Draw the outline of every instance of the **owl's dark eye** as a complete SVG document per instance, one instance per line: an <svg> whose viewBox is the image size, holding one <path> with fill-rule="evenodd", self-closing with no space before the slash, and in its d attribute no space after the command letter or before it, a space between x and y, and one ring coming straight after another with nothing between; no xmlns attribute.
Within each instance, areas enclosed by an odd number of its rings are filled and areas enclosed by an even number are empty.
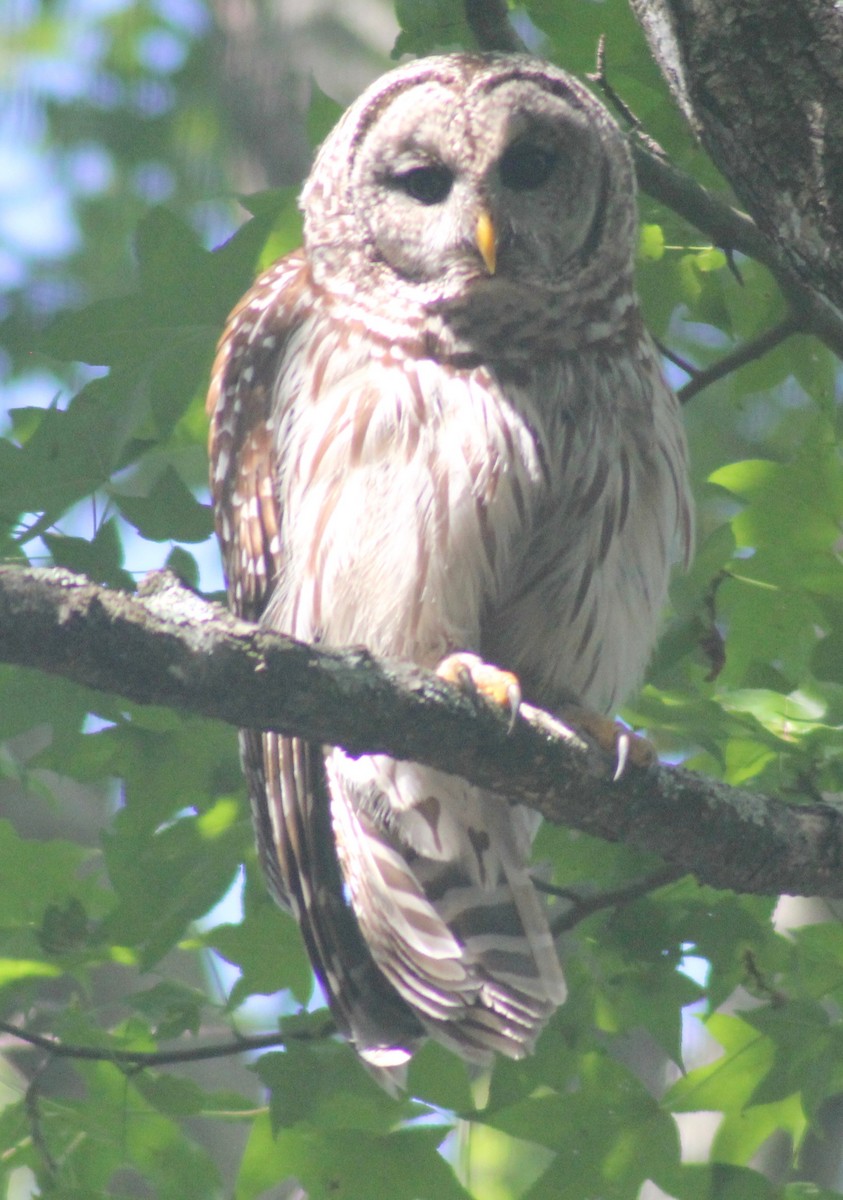
<svg viewBox="0 0 843 1200"><path fill-rule="evenodd" d="M500 162L500 177L504 186L514 191L527 191L537 189L547 181L557 161L557 156L553 151L530 142L525 141L514 144L504 154Z"/></svg>
<svg viewBox="0 0 843 1200"><path fill-rule="evenodd" d="M390 182L399 190L425 206L431 206L442 203L449 195L453 182L453 173L442 164L430 164L412 168L395 175Z"/></svg>

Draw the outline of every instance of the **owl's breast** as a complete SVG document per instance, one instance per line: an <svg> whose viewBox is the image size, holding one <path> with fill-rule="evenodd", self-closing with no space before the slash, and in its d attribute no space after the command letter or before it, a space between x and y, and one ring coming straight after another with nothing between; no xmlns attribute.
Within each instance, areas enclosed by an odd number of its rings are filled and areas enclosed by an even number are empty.
<svg viewBox="0 0 843 1200"><path fill-rule="evenodd" d="M545 383L555 401L544 406L548 422L550 483L508 594L486 623L482 648L483 657L509 667L521 676L526 696L551 709L573 698L599 711L613 712L640 681L655 642L664 607L672 563L690 554L692 514L687 478L685 440L676 399L663 382L655 353L646 343L638 357L572 356Z"/></svg>
<svg viewBox="0 0 843 1200"><path fill-rule="evenodd" d="M377 653L408 657L432 666L453 649L478 648L484 617L507 587L547 485L546 453L541 434L484 369L461 370L426 359L409 359L389 351L365 358L340 375L332 376L329 358L316 364L288 423L282 445L282 506L286 563L281 588L284 627L298 636L340 644L364 644Z"/></svg>
<svg viewBox="0 0 843 1200"><path fill-rule="evenodd" d="M504 381L486 366L469 369L403 354L400 348L328 329L296 371L298 394L278 443L285 566L273 606L273 622L298 637L340 645L361 644L382 655L405 657L432 667L453 650L472 650L522 676L528 697L549 707L573 696L599 709L612 710L639 681L655 639L677 543L689 542L690 515L682 428L675 399L661 380L657 360L649 352L639 359L571 355L519 382Z"/></svg>

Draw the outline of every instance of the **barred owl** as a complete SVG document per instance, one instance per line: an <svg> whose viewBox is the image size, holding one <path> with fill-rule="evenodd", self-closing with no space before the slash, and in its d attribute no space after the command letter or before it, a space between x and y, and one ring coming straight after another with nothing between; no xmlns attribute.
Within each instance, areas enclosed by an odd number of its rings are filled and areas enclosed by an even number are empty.
<svg viewBox="0 0 843 1200"><path fill-rule="evenodd" d="M303 192L304 247L270 267L234 309L219 345L210 391L212 490L231 603L238 614L274 630L331 646L356 645L433 668L461 653L515 673L527 700L553 710L572 700L608 714L639 681L654 641L672 559L690 554L691 515L680 414L641 318L632 280L636 225L635 187L626 140L602 106L576 81L554 66L522 56L454 55L412 62L383 77L352 105L322 146ZM380 755L358 757L296 738L243 731L241 743L261 857L272 892L294 914L339 1028L369 1064L387 1071L405 1062L428 1034L474 1062L525 1054L566 993L545 909L530 876L529 853L537 823L532 812L436 770Z"/></svg>

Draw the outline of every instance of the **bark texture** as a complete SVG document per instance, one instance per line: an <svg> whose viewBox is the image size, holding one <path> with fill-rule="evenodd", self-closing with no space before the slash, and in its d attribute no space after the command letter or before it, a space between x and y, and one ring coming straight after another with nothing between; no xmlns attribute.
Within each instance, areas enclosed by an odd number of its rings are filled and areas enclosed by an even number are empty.
<svg viewBox="0 0 843 1200"><path fill-rule="evenodd" d="M630 0L645 31L653 53L684 114L743 205L777 248L782 259L804 283L815 288L840 311L843 305L843 9L833 0Z"/></svg>

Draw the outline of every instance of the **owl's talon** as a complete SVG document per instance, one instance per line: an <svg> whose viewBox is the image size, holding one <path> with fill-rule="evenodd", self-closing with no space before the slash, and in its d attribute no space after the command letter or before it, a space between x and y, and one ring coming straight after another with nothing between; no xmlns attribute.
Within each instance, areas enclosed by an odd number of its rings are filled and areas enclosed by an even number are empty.
<svg viewBox="0 0 843 1200"><path fill-rule="evenodd" d="M601 749L615 759L613 782L621 778L629 764L645 770L657 762L657 753L652 743L644 737L639 736L616 721L589 710L574 706L566 708L564 715L573 725L592 737Z"/></svg>
<svg viewBox="0 0 843 1200"><path fill-rule="evenodd" d="M521 706L522 692L518 678L512 673L485 662L477 655L465 652L450 654L441 661L436 669L437 675L466 692L482 696L497 707L507 710L509 714L508 733L513 729Z"/></svg>

